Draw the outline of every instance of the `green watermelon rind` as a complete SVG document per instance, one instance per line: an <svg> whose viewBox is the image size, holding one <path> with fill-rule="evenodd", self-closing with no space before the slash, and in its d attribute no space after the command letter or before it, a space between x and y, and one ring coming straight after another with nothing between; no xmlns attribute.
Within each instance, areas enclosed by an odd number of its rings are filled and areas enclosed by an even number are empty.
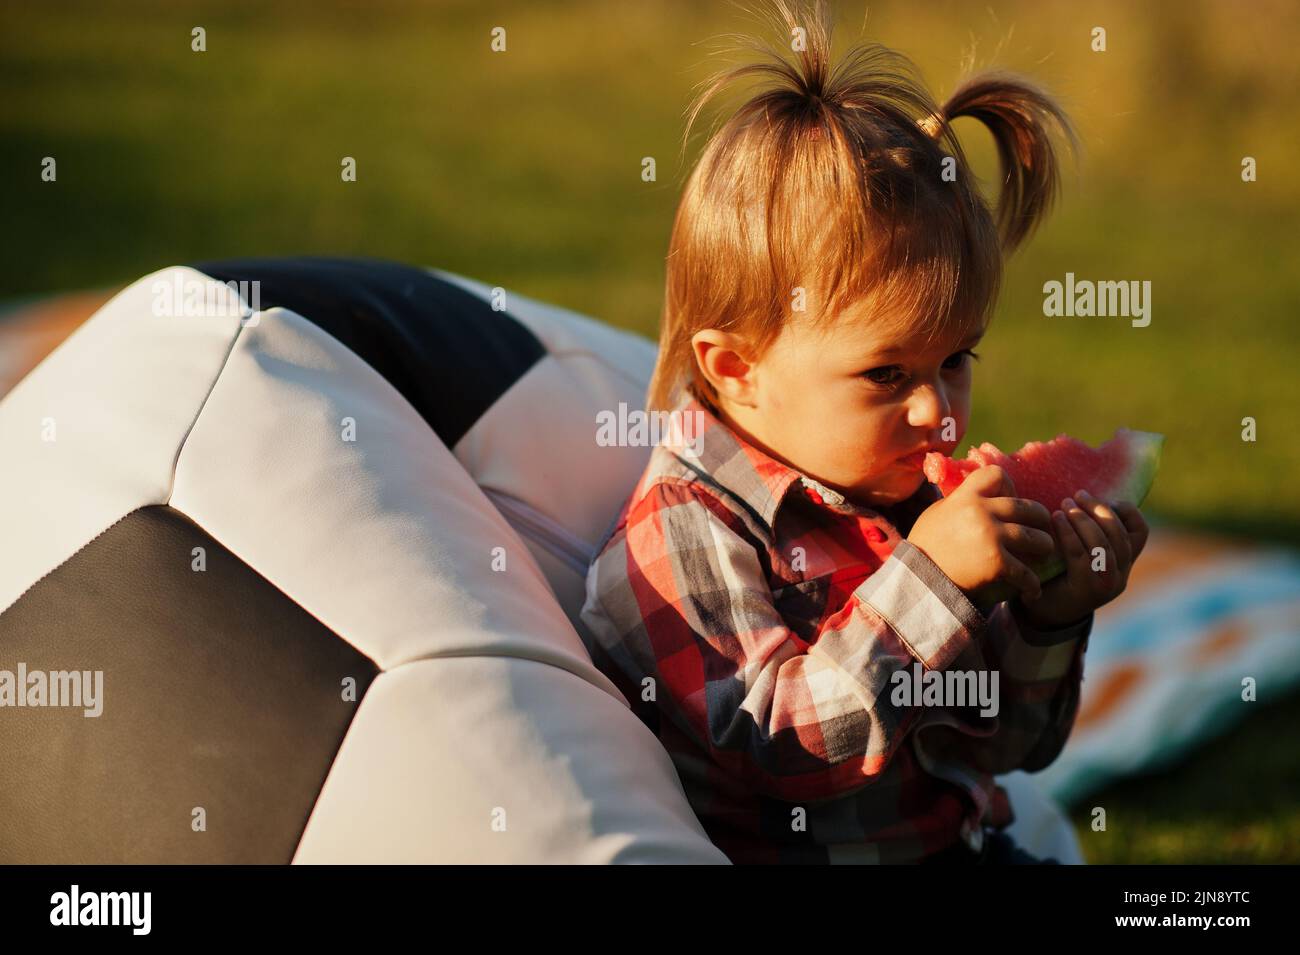
<svg viewBox="0 0 1300 955"><path fill-rule="evenodd" d="M1148 495L1156 477L1165 438L1163 434L1120 428L1112 440L1122 440L1130 444L1133 463L1126 480L1114 487L1096 492L1098 498L1112 502L1128 502L1140 507ZM1029 566L1041 583L1046 583L1064 573L1066 566L1062 555L1054 553L1047 558ZM1008 584L996 583L979 589L977 603L987 608L1014 597L1017 591Z"/></svg>
<svg viewBox="0 0 1300 955"><path fill-rule="evenodd" d="M1165 437L1161 434L1120 428L1117 436L1125 440L1131 445L1135 466L1126 482L1122 483L1110 493L1102 496L1111 501L1126 501L1140 507L1153 485L1158 469Z"/></svg>

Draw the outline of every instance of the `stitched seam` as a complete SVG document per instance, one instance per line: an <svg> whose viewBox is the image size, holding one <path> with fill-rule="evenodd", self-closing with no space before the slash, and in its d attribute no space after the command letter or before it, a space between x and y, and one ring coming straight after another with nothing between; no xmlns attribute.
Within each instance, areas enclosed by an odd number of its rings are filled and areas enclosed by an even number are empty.
<svg viewBox="0 0 1300 955"><path fill-rule="evenodd" d="M168 490L164 504L170 506L174 493L176 477L180 457L189 438L227 367L231 355L245 327L241 322L230 342L221 364L207 392L200 403L191 422L179 442L173 459Z"/></svg>
<svg viewBox="0 0 1300 955"><path fill-rule="evenodd" d="M602 366L608 371L621 377L630 383L644 388L648 386L649 379L636 376L615 365L605 355L589 349L577 348L568 348L548 352L548 356L557 358L578 357L587 358Z"/></svg>
<svg viewBox="0 0 1300 955"><path fill-rule="evenodd" d="M189 426L179 442L172 464L168 493L161 506L169 506L174 489L176 472L180 454L212 393L225 370L236 343L244 327L242 323L231 340L222 363ZM61 568L119 523L135 512L154 506L160 506L157 502L151 502L134 508L116 519L66 558L57 564L26 588L6 607L0 611L0 616L6 613L28 593L50 575Z"/></svg>
<svg viewBox="0 0 1300 955"><path fill-rule="evenodd" d="M533 656L515 652L472 650L438 652L422 655L405 660L392 667L379 671L383 673L392 673L412 664L441 659L468 658L478 658L489 659L493 658L518 659L547 666L567 673L587 683L595 689L607 695L611 695L608 690L595 682L588 675L554 661L541 659ZM619 694L615 699L628 706L627 701ZM594 669L594 663L588 662Z"/></svg>
<svg viewBox="0 0 1300 955"><path fill-rule="evenodd" d="M159 506L155 504L145 504L135 508L119 517L89 540L84 543L77 550L44 574L30 585L9 605L0 611L0 617L9 612L24 596L48 577L60 569L93 543L103 536L128 517L135 513L148 507Z"/></svg>

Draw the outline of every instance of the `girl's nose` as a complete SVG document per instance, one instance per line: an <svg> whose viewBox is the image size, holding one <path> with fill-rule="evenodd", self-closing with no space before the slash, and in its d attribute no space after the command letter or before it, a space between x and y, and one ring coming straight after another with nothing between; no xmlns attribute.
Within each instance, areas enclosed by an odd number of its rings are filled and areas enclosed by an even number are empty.
<svg viewBox="0 0 1300 955"><path fill-rule="evenodd" d="M943 388L924 383L914 389L909 406L909 424L914 427L936 429L942 426L944 419L950 415L950 406Z"/></svg>

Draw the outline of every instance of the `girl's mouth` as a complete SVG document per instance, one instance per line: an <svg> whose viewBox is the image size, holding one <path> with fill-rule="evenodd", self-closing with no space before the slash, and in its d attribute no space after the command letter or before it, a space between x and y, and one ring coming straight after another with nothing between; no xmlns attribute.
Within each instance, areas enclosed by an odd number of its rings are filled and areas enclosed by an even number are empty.
<svg viewBox="0 0 1300 955"><path fill-rule="evenodd" d="M921 451L904 456L898 459L901 464L906 467L918 470L922 468L927 452Z"/></svg>

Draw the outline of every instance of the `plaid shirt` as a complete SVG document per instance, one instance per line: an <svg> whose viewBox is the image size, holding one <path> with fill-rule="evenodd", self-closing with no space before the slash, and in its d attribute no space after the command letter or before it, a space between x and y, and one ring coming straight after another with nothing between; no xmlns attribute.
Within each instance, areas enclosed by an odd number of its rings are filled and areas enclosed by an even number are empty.
<svg viewBox="0 0 1300 955"><path fill-rule="evenodd" d="M978 849L985 825L1001 828L1012 820L1011 808L992 774L1044 768L1058 755L1074 722L1091 617L1072 628L1045 633L1031 630L1002 602L985 617L924 553L903 539L922 509L939 496L928 482L908 501L879 512L860 507L741 439L688 391L674 409L704 429L667 434L653 450L647 469L604 539L588 573L583 638L597 666L612 679L670 754L691 804L710 838L734 862L821 863L912 862L962 841ZM980 717L979 707L895 706L893 674L953 669L998 672L998 715Z"/></svg>

